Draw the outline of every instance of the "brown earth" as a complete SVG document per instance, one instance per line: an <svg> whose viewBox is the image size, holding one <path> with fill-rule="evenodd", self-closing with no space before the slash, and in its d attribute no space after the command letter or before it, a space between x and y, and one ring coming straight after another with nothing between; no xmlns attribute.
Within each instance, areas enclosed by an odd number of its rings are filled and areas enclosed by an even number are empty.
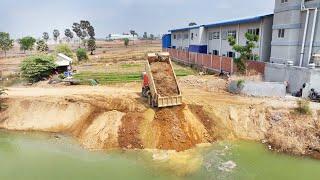
<svg viewBox="0 0 320 180"><path fill-rule="evenodd" d="M179 95L179 92L177 84L171 67L169 63L165 62L154 62L152 63L151 64L151 69L153 77L157 91L161 96L174 96Z"/></svg>
<svg viewBox="0 0 320 180"><path fill-rule="evenodd" d="M5 111L0 113L0 128L15 130L29 130L68 133L74 135L84 147L91 149L125 148L170 149L181 151L194 147L196 144L224 140L244 139L258 141L264 141L277 151L294 154L319 156L320 143L319 104L311 102L312 116L303 116L293 113L293 109L297 106L295 98L283 98L285 99L243 97L220 91L210 92L205 88L194 88L182 83L184 101L186 105L177 107L161 109L149 109L148 104L139 97L140 84L132 84L113 87L94 87L82 86L61 88L9 88L6 104L10 107Z"/></svg>

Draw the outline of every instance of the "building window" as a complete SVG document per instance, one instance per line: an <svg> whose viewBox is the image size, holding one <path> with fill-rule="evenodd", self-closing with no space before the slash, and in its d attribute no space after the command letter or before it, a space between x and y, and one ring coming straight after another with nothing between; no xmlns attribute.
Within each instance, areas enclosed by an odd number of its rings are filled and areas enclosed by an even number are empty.
<svg viewBox="0 0 320 180"><path fill-rule="evenodd" d="M278 38L284 38L285 36L285 29L279 29L278 32Z"/></svg>
<svg viewBox="0 0 320 180"><path fill-rule="evenodd" d="M230 37L230 36L234 38L235 40L237 37L237 32L235 30L232 30L228 31L228 37Z"/></svg>
<svg viewBox="0 0 320 180"><path fill-rule="evenodd" d="M260 32L260 29L258 28L254 29L248 29L248 33L253 34L259 36Z"/></svg>
<svg viewBox="0 0 320 180"><path fill-rule="evenodd" d="M175 40L177 38L175 34L173 37Z"/></svg>
<svg viewBox="0 0 320 180"><path fill-rule="evenodd" d="M232 51L228 52L227 53L227 57L234 58L235 56L235 52L230 52Z"/></svg>
<svg viewBox="0 0 320 180"><path fill-rule="evenodd" d="M213 33L211 31L209 34L209 40L213 40Z"/></svg>
<svg viewBox="0 0 320 180"><path fill-rule="evenodd" d="M188 34L184 34L183 40L184 38L184 40L189 38L189 35Z"/></svg>
<svg viewBox="0 0 320 180"><path fill-rule="evenodd" d="M219 55L219 51L217 50L213 50L213 53L211 54L216 55L218 56Z"/></svg>
<svg viewBox="0 0 320 180"><path fill-rule="evenodd" d="M194 38L194 33L191 33L191 40L195 39Z"/></svg>
<svg viewBox="0 0 320 180"><path fill-rule="evenodd" d="M213 39L220 39L220 32L214 32L213 35Z"/></svg>
<svg viewBox="0 0 320 180"><path fill-rule="evenodd" d="M287 0L281 0L281 3L287 3L289 1Z"/></svg>
<svg viewBox="0 0 320 180"><path fill-rule="evenodd" d="M178 40L182 39L181 38L181 34L178 34L177 37Z"/></svg>
<svg viewBox="0 0 320 180"><path fill-rule="evenodd" d="M222 40L227 40L228 36L228 32L227 31L223 31L222 34Z"/></svg>

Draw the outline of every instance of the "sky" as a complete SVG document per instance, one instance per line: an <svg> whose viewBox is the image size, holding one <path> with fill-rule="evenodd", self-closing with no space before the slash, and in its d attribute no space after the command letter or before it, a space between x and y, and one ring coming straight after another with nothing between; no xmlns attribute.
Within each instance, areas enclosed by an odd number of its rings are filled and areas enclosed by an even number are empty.
<svg viewBox="0 0 320 180"><path fill-rule="evenodd" d="M82 20L89 20L95 29L97 38L105 38L108 34L128 32L131 28L141 35L145 32L151 33L158 35L167 33L169 29L187 27L190 22L196 22L198 25L203 24L212 23L218 21L272 13L274 8L274 0L0 0L0 32L9 32L12 38L18 38L29 35L36 37L41 37L43 32L48 32L52 37L52 31L57 28L62 33L67 28L71 28L73 23Z"/></svg>

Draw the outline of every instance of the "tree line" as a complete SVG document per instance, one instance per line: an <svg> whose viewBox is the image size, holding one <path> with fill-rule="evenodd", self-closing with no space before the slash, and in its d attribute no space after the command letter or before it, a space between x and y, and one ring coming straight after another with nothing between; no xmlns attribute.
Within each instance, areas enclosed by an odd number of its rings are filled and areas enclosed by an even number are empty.
<svg viewBox="0 0 320 180"><path fill-rule="evenodd" d="M96 46L95 31L94 27L90 24L90 22L85 20L81 20L78 24L78 22L73 23L72 28L72 30L68 28L64 30L64 34L67 39L68 44L74 38L74 34L82 41L79 41L79 49L82 45L85 47L91 52L91 56L96 49ZM29 36L23 37L16 42L18 42L20 46L20 50L24 52L33 50L36 43L36 50L40 52L48 52L49 50L47 43L50 38L50 37L48 32L43 32L42 37L41 39L37 41L34 37ZM6 57L7 51L8 51L13 48L14 44L14 40L10 38L10 34L6 32L0 32L0 49L4 52ZM52 34L53 40L57 43L58 40L60 36L60 31L56 29L54 29Z"/></svg>

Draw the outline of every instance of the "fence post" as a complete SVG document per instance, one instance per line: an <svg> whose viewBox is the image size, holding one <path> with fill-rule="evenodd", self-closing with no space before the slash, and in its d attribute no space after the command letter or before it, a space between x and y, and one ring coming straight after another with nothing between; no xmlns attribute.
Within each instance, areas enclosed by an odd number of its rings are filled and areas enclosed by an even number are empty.
<svg viewBox="0 0 320 180"><path fill-rule="evenodd" d="M220 73L222 70L222 56L220 56Z"/></svg>
<svg viewBox="0 0 320 180"><path fill-rule="evenodd" d="M233 58L231 58L231 70L230 74L233 74Z"/></svg>
<svg viewBox="0 0 320 180"><path fill-rule="evenodd" d="M201 59L201 65L204 66L203 59L204 54L201 54L202 58Z"/></svg>
<svg viewBox="0 0 320 180"><path fill-rule="evenodd" d="M214 69L213 68L213 57L211 53L210 62L211 60L210 64L210 68Z"/></svg>

